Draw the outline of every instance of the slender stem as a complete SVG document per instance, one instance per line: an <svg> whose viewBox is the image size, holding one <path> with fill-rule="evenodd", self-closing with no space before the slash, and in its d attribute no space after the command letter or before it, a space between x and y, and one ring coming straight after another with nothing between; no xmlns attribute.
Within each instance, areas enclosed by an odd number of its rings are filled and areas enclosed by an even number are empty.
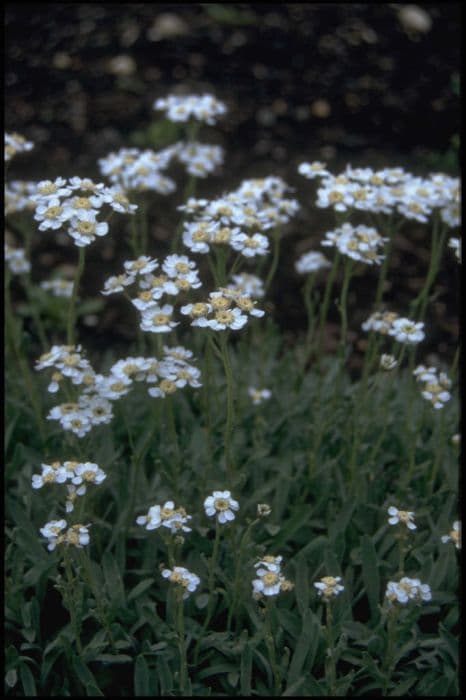
<svg viewBox="0 0 466 700"><path fill-rule="evenodd" d="M434 491L434 490L446 443L444 434L445 420L445 408L440 408L440 416L436 415L435 446L436 444L435 454L428 482L428 492L431 497Z"/></svg>
<svg viewBox="0 0 466 700"><path fill-rule="evenodd" d="M185 633L184 628L184 611L183 600L181 591L177 592L177 622L178 642L180 661L179 683L181 695L185 696L188 677L188 673L186 653Z"/></svg>
<svg viewBox="0 0 466 700"><path fill-rule="evenodd" d="M66 545L64 549L63 560L66 577L66 600L68 609L70 614L71 624L73 631L78 652L81 657L82 655L82 647L80 637L81 622L78 620L76 606L74 586L75 582L71 569L71 565L70 556Z"/></svg>
<svg viewBox="0 0 466 700"><path fill-rule="evenodd" d="M339 304L339 308L341 319L341 329L340 352L343 362L347 338L348 321L347 318L347 301L349 285L352 271L352 261L350 258L346 258L344 262L344 275L342 289Z"/></svg>
<svg viewBox="0 0 466 700"><path fill-rule="evenodd" d="M232 433L234 425L234 386L232 370L227 341L227 333L220 332L220 349L226 378L227 400L227 412L225 430L225 464L228 481L232 487L234 471L231 454L231 447Z"/></svg>
<svg viewBox="0 0 466 700"><path fill-rule="evenodd" d="M272 256L272 263L265 281L264 286L265 291L267 292L275 275L278 265L280 253L280 241L281 237L279 228L277 227L272 230L273 251Z"/></svg>
<svg viewBox="0 0 466 700"><path fill-rule="evenodd" d="M314 315L314 306L312 298L312 294L315 280L315 273L310 273L307 277L304 285L303 292L304 303L307 311L307 330L305 343L304 364L305 365L310 352L313 336L315 320Z"/></svg>
<svg viewBox="0 0 466 700"><path fill-rule="evenodd" d="M99 620L106 630L109 641L114 653L118 653L115 646L115 642L106 612L101 591L94 579L92 572L91 564L88 552L80 549L80 557L83 564L87 580L95 599L97 607Z"/></svg>
<svg viewBox="0 0 466 700"><path fill-rule="evenodd" d="M382 668L382 672L384 676L382 692L382 696L386 696L391 679L394 667L393 659L396 636L396 629L398 613L398 609L395 606L388 611L387 630L387 645Z"/></svg>
<svg viewBox="0 0 466 700"><path fill-rule="evenodd" d="M328 310L330 301L330 297L339 262L340 258L339 252L337 251L334 258L332 266L327 281L324 293L324 296L320 311L317 352L319 364L320 362L322 352L324 332L324 328L327 318Z"/></svg>
<svg viewBox="0 0 466 700"><path fill-rule="evenodd" d="M75 330L76 308L77 294L80 280L84 269L85 261L85 247L79 247L79 256L78 265L74 281L72 294L70 302L68 319L67 334L67 342L70 346L75 344Z"/></svg>
<svg viewBox="0 0 466 700"><path fill-rule="evenodd" d="M240 541L239 548L234 548L236 558L235 567L236 565L233 589L233 596L231 604L229 607L227 623L227 630L230 631L232 619L236 610L237 601L239 596L239 591L241 578L244 573L243 564L243 552L250 535L252 529L255 524L259 522L258 518L249 524L242 536Z"/></svg>
<svg viewBox="0 0 466 700"><path fill-rule="evenodd" d="M327 645L327 653L325 667L326 678L329 696L336 696L336 673L335 652L333 626L333 613L331 601L326 601L326 623Z"/></svg>
<svg viewBox="0 0 466 700"><path fill-rule="evenodd" d="M270 598L268 598L266 603L265 614L265 639L273 674L274 682L274 695L278 697L281 693L281 679L279 669L277 664L276 655L275 644L272 626L272 606L274 605L274 601Z"/></svg>
<svg viewBox="0 0 466 700"><path fill-rule="evenodd" d="M212 617L215 603L214 584L214 578L219 549L220 537L220 525L217 519L216 522L216 528L212 554L209 563L208 583L209 591L209 597L207 611L203 626L198 638L194 653L194 665L197 665L198 658L200 647L200 643L203 637Z"/></svg>
<svg viewBox="0 0 466 700"><path fill-rule="evenodd" d="M181 453L175 419L173 403L173 396L167 396L165 400L165 404L167 407L167 414L168 430L171 443L172 443L175 455L174 458L174 488L175 496L179 499L179 474L181 463Z"/></svg>

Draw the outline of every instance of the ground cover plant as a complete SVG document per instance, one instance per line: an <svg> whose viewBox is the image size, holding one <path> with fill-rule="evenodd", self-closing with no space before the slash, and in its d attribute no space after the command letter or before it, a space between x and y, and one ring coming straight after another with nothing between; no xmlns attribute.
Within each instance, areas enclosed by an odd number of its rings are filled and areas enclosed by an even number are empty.
<svg viewBox="0 0 466 700"><path fill-rule="evenodd" d="M282 235L302 206L284 180L274 175L237 182L237 187L212 198L196 197L198 182L214 176L225 155L220 147L202 142L202 129L228 117L226 105L212 95L171 95L154 101L154 117L181 137L159 149L128 147L99 160L100 180L80 174L26 182L14 179L14 160L34 157L34 144L18 134L5 135L7 240L5 249L7 549L6 553L7 695L172 696L457 695L458 555L462 543L457 498L459 444L457 385L459 349L433 363L422 347L431 330L427 314L439 272L447 255L460 262L459 179L442 173L411 174L393 162L382 169L348 167L334 174L324 163L302 161L298 173L308 181L311 205L334 214L334 226L321 232L321 249L309 250L292 262L302 279L302 307L307 326L295 344L287 346L267 299L289 252ZM383 300L397 238L413 220L431 231L430 257L421 290L404 309ZM96 317L114 299L131 319L133 340L126 355L111 347L86 347L80 340L86 317ZM82 282L89 246L98 247L108 236L118 240L118 267L99 266L100 297L90 299ZM39 238L50 237L67 247L72 276L51 269L49 279L34 279L34 255ZM356 329L347 300L352 282L369 270L378 272L371 294L371 315ZM164 247L151 236L153 221L178 187L185 191L171 238ZM337 348L330 353L326 335L328 315L336 307L340 321ZM349 371L355 335L365 348L359 371Z"/></svg>

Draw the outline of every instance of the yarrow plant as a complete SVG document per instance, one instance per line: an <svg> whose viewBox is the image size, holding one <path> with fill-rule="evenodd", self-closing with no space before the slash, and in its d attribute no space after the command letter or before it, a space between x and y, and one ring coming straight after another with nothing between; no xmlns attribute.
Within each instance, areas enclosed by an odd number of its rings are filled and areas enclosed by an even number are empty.
<svg viewBox="0 0 466 700"><path fill-rule="evenodd" d="M46 162L39 181L11 179L5 184L6 234L5 256L7 551L7 615L6 688L17 695L257 695L414 695L459 694L454 672L457 619L455 551L461 548L461 524L456 515L455 492L459 438L457 396L459 351L451 362L448 342L435 344L443 289L435 284L445 255L461 259L459 179L442 173L413 174L401 167L347 167L337 174L323 161L303 162L297 168L310 192L302 203L283 177L272 173L210 188L208 175L224 176L223 163L233 164L220 145L201 142L200 131L228 118L227 104L210 94L174 94L163 97L152 96L154 125L96 161L102 182L82 176L61 176ZM400 296L391 274L415 276L394 257L422 230L432 229L426 275L415 298ZM5 155L9 169L34 157L33 143L13 133L5 135ZM70 621L42 624L38 610L45 605L53 613L55 590L61 594ZM165 22L174 34L186 30L163 17L146 33L153 38ZM319 217L307 218L310 204L329 220L321 230ZM77 245L77 265L65 257ZM301 285L304 307L295 296L295 286ZM396 504L413 504L416 512L397 508ZM294 277L285 293L284 274ZM306 227L306 240L298 240L300 227ZM429 615L429 635L421 617ZM307 321L305 333L293 329ZM288 332L278 329L285 317Z"/></svg>

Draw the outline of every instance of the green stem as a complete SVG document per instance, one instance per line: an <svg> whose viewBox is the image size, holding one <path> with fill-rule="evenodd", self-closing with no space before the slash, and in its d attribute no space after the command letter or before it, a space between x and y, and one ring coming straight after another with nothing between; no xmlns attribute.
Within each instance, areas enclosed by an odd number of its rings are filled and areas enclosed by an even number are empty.
<svg viewBox="0 0 466 700"><path fill-rule="evenodd" d="M179 683L181 695L185 696L187 690L188 670L187 666L186 649L184 625L184 609L182 595L181 591L177 593L177 623L178 643L180 662Z"/></svg>
<svg viewBox="0 0 466 700"><path fill-rule="evenodd" d="M209 593L209 598L206 616L194 651L194 665L197 665L201 641L213 615L216 596L214 592L215 573L215 569L217 561L220 541L220 525L217 519L216 521L216 528L212 554L209 563L208 581Z"/></svg>
<svg viewBox="0 0 466 700"><path fill-rule="evenodd" d="M115 644L115 642L106 612L101 591L94 579L92 572L91 564L88 552L80 549L80 557L83 564L88 584L93 594L97 607L99 621L104 626L111 646L114 653L118 653Z"/></svg>
<svg viewBox="0 0 466 700"><path fill-rule="evenodd" d="M264 284L264 288L266 292L267 292L275 275L278 265L280 253L280 239L281 241L280 231L278 228L274 228L272 232L273 249L271 266Z"/></svg>
<svg viewBox="0 0 466 700"><path fill-rule="evenodd" d="M71 624L73 631L78 652L81 657L83 652L80 638L81 622L78 618L76 607L75 591L74 590L75 579L72 574L70 556L67 547L65 546L63 557L63 561L66 575L66 601L69 613L70 613Z"/></svg>
<svg viewBox="0 0 466 700"><path fill-rule="evenodd" d="M67 332L67 341L68 345L75 345L75 330L76 308L77 294L80 280L84 269L85 261L85 247L79 247L79 256L78 265L75 276L69 310Z"/></svg>
<svg viewBox="0 0 466 700"><path fill-rule="evenodd" d="M227 476L230 488L233 486L234 469L231 454L231 447L232 435L234 424L234 384L230 358L227 341L227 333L220 332L220 349L226 378L227 400L227 412L225 430L225 463Z"/></svg>
<svg viewBox="0 0 466 700"><path fill-rule="evenodd" d="M324 293L324 296L320 311L318 338L317 353L317 359L319 365L320 363L323 345L324 331L324 327L326 322L332 289L336 274L340 258L339 252L337 251L334 258L331 270L328 277Z"/></svg>
<svg viewBox="0 0 466 700"><path fill-rule="evenodd" d="M239 548L234 549L236 557L235 567L236 565L233 589L233 595L231 604L229 607L227 622L227 631L230 631L231 627L231 623L235 612L238 599L241 579L244 574L243 563L243 554L244 548L249 538L253 526L259 522L258 517L248 525L240 541Z"/></svg>
<svg viewBox="0 0 466 700"><path fill-rule="evenodd" d="M303 294L304 302L307 313L307 330L305 343L304 366L305 366L310 353L312 342L315 322L314 313L314 306L312 298L312 294L315 280L315 273L310 273L306 279L303 290Z"/></svg>
<svg viewBox="0 0 466 700"><path fill-rule="evenodd" d="M347 317L347 299L352 270L352 261L350 258L346 258L344 262L344 275L342 289L339 304L339 308L341 319L341 329L340 352L342 364L344 360L347 337L348 322Z"/></svg>
<svg viewBox="0 0 466 700"><path fill-rule="evenodd" d="M335 653L333 627L333 616L332 603L328 600L326 603L326 624L327 646L327 653L325 667L325 673L329 696L336 696L336 672Z"/></svg>
<svg viewBox="0 0 466 700"><path fill-rule="evenodd" d="M279 669L277 664L276 655L275 644L272 626L272 611L274 603L273 599L268 598L266 603L265 616L265 639L273 674L274 682L274 696L279 696L281 693L281 679Z"/></svg>
<svg viewBox="0 0 466 700"><path fill-rule="evenodd" d="M394 664L393 660L396 637L396 631L398 612L398 608L394 607L388 611L387 632L387 646L382 667L382 671L384 678L382 692L382 696L386 697L391 678L394 668Z"/></svg>

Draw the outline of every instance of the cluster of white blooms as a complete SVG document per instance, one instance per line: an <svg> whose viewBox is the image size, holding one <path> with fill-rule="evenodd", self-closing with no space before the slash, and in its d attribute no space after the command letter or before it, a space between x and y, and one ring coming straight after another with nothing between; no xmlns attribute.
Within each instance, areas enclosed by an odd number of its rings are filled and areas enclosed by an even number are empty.
<svg viewBox="0 0 466 700"><path fill-rule="evenodd" d="M180 142L176 144L177 150L176 154L177 158L186 168L186 172L192 176L201 178L205 177L215 170L215 168L223 163L224 155L223 149L219 146L215 145L203 144L196 142Z"/></svg>
<svg viewBox="0 0 466 700"><path fill-rule="evenodd" d="M448 246L453 250L456 258L457 258L458 262L461 262L461 241L459 238L455 237L451 237L448 242Z"/></svg>
<svg viewBox="0 0 466 700"><path fill-rule="evenodd" d="M373 228L362 225L354 226L349 223L345 223L340 227L327 233L321 245L329 247L336 247L340 253L353 259L368 264L381 264L384 257L378 253L378 249L383 247L384 243L389 240L383 237Z"/></svg>
<svg viewBox="0 0 466 700"><path fill-rule="evenodd" d="M193 593L200 584L200 578L196 575L185 568L180 566L176 566L172 569L163 569L161 573L163 577L167 579L172 583L180 587L183 592L182 599L187 599L191 593Z"/></svg>
<svg viewBox="0 0 466 700"><path fill-rule="evenodd" d="M232 280L228 286L228 289L238 293L242 295L257 299L261 298L265 296L264 282L258 276L248 273L240 273L242 274L233 275Z"/></svg>
<svg viewBox="0 0 466 700"><path fill-rule="evenodd" d="M37 193L37 183L30 181L15 180L6 184L4 190L4 202L5 216L27 210L35 210L35 203L32 201L31 196Z"/></svg>
<svg viewBox="0 0 466 700"><path fill-rule="evenodd" d="M406 318L401 317L395 312L385 312L374 312L362 325L363 331L375 331L384 335L388 335L392 337L398 342L402 344L412 345L420 342L425 338L424 327L424 322L417 323Z"/></svg>
<svg viewBox="0 0 466 700"><path fill-rule="evenodd" d="M451 396L450 392L448 391L451 387L451 381L444 372L438 372L437 368L433 367L428 368L423 365L420 365L412 372L418 381L424 384L421 394L426 400L430 401L435 409L440 409L450 400Z"/></svg>
<svg viewBox="0 0 466 700"><path fill-rule="evenodd" d="M301 256L295 263L295 269L300 274L306 274L315 272L321 269L327 268L331 266L331 264L323 254L319 252L309 251Z"/></svg>
<svg viewBox="0 0 466 700"><path fill-rule="evenodd" d="M73 286L73 282L62 279L51 279L53 280L44 281L40 282L40 287L46 291L51 291L53 296L70 298L72 296Z"/></svg>
<svg viewBox="0 0 466 700"><path fill-rule="evenodd" d="M393 506L389 506L388 511L389 516L388 523L391 525L404 524L408 529L413 530L418 529L414 522L414 512L408 511L404 511L400 510Z"/></svg>
<svg viewBox="0 0 466 700"><path fill-rule="evenodd" d="M124 262L125 272L117 276L113 276L106 280L102 294L107 295L122 291L127 287L135 283L137 278L138 288L137 297L131 298L131 302L141 314L140 326L142 330L155 333L163 333L170 332L178 323L172 319L174 308L171 304L160 305L160 300L163 295L174 296L200 287L199 273L195 263L186 256L173 254L166 257L162 264L160 274L153 274L159 266L158 260L145 256L141 256L135 260Z"/></svg>
<svg viewBox="0 0 466 700"><path fill-rule="evenodd" d="M158 98L153 105L154 110L161 110L165 111L167 119L174 122L186 122L192 119L199 122L203 122L213 126L216 122L218 117L226 113L227 109L224 103L223 103L210 94L206 93L202 95L188 95L184 96L170 95L164 98Z"/></svg>
<svg viewBox="0 0 466 700"><path fill-rule="evenodd" d="M25 256L25 250L22 248L14 248L6 243L4 245L4 257L9 269L12 274L21 274L28 273L31 269L31 265Z"/></svg>
<svg viewBox="0 0 466 700"><path fill-rule="evenodd" d="M53 551L58 545L73 546L80 548L89 544L89 529L90 525L75 524L70 527L64 533L63 530L68 527L65 519L55 520L46 523L40 530L41 535L48 539L48 543L47 547L49 551Z"/></svg>
<svg viewBox="0 0 466 700"><path fill-rule="evenodd" d="M253 598L260 601L264 596L268 597L278 595L281 591L286 592L291 590L294 586L291 582L286 579L281 572L281 568L282 556L265 555L259 561L254 564L256 571L257 578L252 581L253 591Z"/></svg>
<svg viewBox="0 0 466 700"><path fill-rule="evenodd" d="M252 401L253 405L258 405L271 398L272 394L269 389L257 389L253 387L248 387L248 394Z"/></svg>
<svg viewBox="0 0 466 700"><path fill-rule="evenodd" d="M17 154L30 151L34 148L33 142L28 141L21 135L15 132L13 133L5 133L4 140L4 154L5 162L9 161Z"/></svg>
<svg viewBox="0 0 466 700"><path fill-rule="evenodd" d="M81 356L81 346L53 346L51 351L41 356L36 364L37 371L47 368L54 368L47 391L56 393L65 377L71 379L72 384L83 387L81 395L74 401L68 401L52 408L47 416L48 420L58 420L64 430L70 430L79 437L83 437L96 425L109 422L113 419L112 403L129 393L134 383L143 381L150 385L148 392L151 396L163 397L187 385L197 388L201 386L199 381L200 371L188 362L193 353L180 346L172 348L164 347L164 356L160 361L154 358L134 357L118 360L110 369L108 375L96 374L88 360Z"/></svg>
<svg viewBox="0 0 466 700"><path fill-rule="evenodd" d="M390 354L382 354L380 358L380 368L386 371L390 371L396 368L398 364L398 362L394 356Z"/></svg>
<svg viewBox="0 0 466 700"><path fill-rule="evenodd" d="M441 536L442 543L454 542L456 548L461 550L461 522L456 520L453 524L452 529L449 534Z"/></svg>
<svg viewBox="0 0 466 700"><path fill-rule="evenodd" d="M137 524L143 526L148 530L152 530L161 527L168 528L172 534L176 534L180 532L190 532L191 528L187 527L186 523L193 517L187 514L185 509L182 507L175 508L174 501L167 501L163 506L157 505L150 507L146 515L140 516L135 520Z"/></svg>
<svg viewBox="0 0 466 700"><path fill-rule="evenodd" d="M320 581L314 583L314 586L317 590L319 597L322 597L325 602L329 602L333 598L337 596L344 590L344 586L340 584L341 580L340 576L335 577L331 576L326 576L322 578L321 577Z"/></svg>
<svg viewBox="0 0 466 700"><path fill-rule="evenodd" d="M248 316L263 317L264 311L255 307L256 302L250 297L230 288L220 288L210 294L207 302L190 303L179 308L183 315L188 315L191 319L191 325L208 328L217 331L230 330L237 330L243 327L248 321Z"/></svg>
<svg viewBox="0 0 466 700"><path fill-rule="evenodd" d="M104 481L107 475L97 464L89 462L68 461L62 462L57 461L49 464L41 463L42 473L32 475L32 488L39 489L48 484L58 483L59 484L67 484L66 512L72 512L74 508L74 503L77 496L85 495L88 483L98 485Z"/></svg>
<svg viewBox="0 0 466 700"><path fill-rule="evenodd" d="M176 189L176 182L162 174L161 171L166 170L178 152L178 146L174 145L157 152L150 149L141 150L136 148L122 148L117 153L113 152L104 158L98 160L101 174L109 178L114 184L119 186L125 191L154 191L163 195L173 193Z"/></svg>
<svg viewBox="0 0 466 700"><path fill-rule="evenodd" d="M403 604L405 604L411 601L419 602L424 601L430 601L432 598L431 590L428 584L422 584L419 579L412 579L404 576L399 582L389 581L386 590L385 597L389 605L391 605L396 602Z"/></svg>
<svg viewBox="0 0 466 700"><path fill-rule="evenodd" d="M262 232L286 223L299 209L298 202L285 196L290 189L281 178L272 176L262 179L244 181L238 189L215 200L196 199L192 198L178 208L194 216L196 220L184 222L183 242L193 253L208 253L212 245L228 246L246 258L265 255L269 252L269 240Z"/></svg>
<svg viewBox="0 0 466 700"><path fill-rule="evenodd" d="M228 489L224 491L213 491L213 493L204 500L204 507L206 515L210 517L216 516L218 524L224 524L235 519L234 511L239 510L239 503L231 497L231 493Z"/></svg>
<svg viewBox="0 0 466 700"><path fill-rule="evenodd" d="M401 167L376 170L369 168L352 168L349 164L343 172L335 176L328 172L324 163L301 163L297 171L308 179L321 178L317 192L317 206L323 208L331 207L340 212L355 210L389 214L396 212L406 218L422 222L428 221L434 209L439 209L442 220L449 226L454 227L459 225L459 180L440 173L430 175L426 178L421 178L406 172Z"/></svg>
<svg viewBox="0 0 466 700"><path fill-rule="evenodd" d="M66 225L66 231L72 238L75 244L79 247L87 246L95 240L97 236L103 236L107 234L109 229L107 221L98 221L98 217L102 212L102 208L106 205L114 211L121 213L134 214L137 205L131 205L126 196L116 188L108 187L102 183L96 183L87 178L73 177L67 180L59 177L53 181L45 180L38 183L36 193L30 197L36 204L34 219L39 222L39 231L60 229Z"/></svg>

